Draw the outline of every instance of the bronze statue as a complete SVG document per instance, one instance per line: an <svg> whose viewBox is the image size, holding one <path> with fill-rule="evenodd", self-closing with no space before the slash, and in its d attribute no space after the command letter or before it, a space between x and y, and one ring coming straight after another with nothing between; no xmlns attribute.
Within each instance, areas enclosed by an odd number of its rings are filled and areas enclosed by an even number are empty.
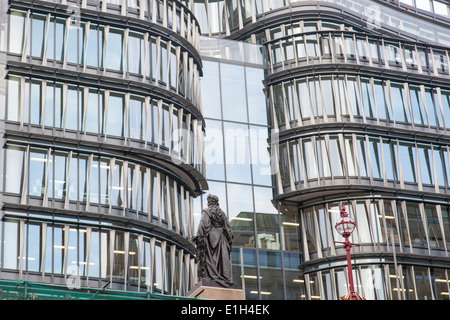
<svg viewBox="0 0 450 320"><path fill-rule="evenodd" d="M233 286L231 267L231 249L233 234L227 218L224 212L220 209L218 197L210 194L207 198L208 207L203 210L199 224L197 234L192 239L196 246L197 259L198 265L198 280L206 285L215 286L220 286L228 288Z"/></svg>

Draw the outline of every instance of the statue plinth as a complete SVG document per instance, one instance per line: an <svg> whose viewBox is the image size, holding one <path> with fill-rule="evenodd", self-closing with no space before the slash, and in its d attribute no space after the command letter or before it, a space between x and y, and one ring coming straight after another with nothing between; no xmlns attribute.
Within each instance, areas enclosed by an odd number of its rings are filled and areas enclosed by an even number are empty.
<svg viewBox="0 0 450 320"><path fill-rule="evenodd" d="M212 281L205 280L201 280L188 292L187 296L193 298L203 299L208 300L245 300L245 291L235 286L228 287L226 288L216 284Z"/></svg>

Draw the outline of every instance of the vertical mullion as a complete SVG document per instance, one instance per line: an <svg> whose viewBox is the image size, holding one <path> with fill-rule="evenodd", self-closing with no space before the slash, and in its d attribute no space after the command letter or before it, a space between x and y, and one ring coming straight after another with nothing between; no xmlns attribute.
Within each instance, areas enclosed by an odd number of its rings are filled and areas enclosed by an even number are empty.
<svg viewBox="0 0 450 320"><path fill-rule="evenodd" d="M46 222L42 222L41 229L42 227L41 238L41 258L40 256L41 262L41 281L44 282L45 278L45 266L46 258L45 260L46 254L47 232L47 224Z"/></svg>
<svg viewBox="0 0 450 320"><path fill-rule="evenodd" d="M65 135L66 121L67 109L66 111L67 105L68 86L67 82L63 84L63 89L62 96L63 102L62 109L63 109L62 113L63 121L63 135Z"/></svg>
<svg viewBox="0 0 450 320"><path fill-rule="evenodd" d="M87 180L86 197L86 206L85 210L88 211L89 211L90 203L90 198L91 174L92 170L93 154L89 154L88 159L88 164L87 171L88 169Z"/></svg>
<svg viewBox="0 0 450 320"><path fill-rule="evenodd" d="M26 150L24 163L23 170L21 197L21 204L25 204L27 203L28 185L28 175L29 161L30 147L28 144Z"/></svg>
<svg viewBox="0 0 450 320"><path fill-rule="evenodd" d="M91 227L87 227L86 230L86 250L85 254L86 260L85 258L86 274L86 283L89 283L89 273L90 257L91 245L92 229Z"/></svg>
<svg viewBox="0 0 450 320"><path fill-rule="evenodd" d="M45 169L44 188L44 193L43 197L42 206L44 207L48 206L48 191L50 186L49 185L49 178L48 180L50 166L51 152L52 151L50 147L48 150L47 148L47 157L45 165Z"/></svg>
<svg viewBox="0 0 450 320"><path fill-rule="evenodd" d="M83 126L83 134L84 140L86 137L86 121L88 110L89 92L89 87L84 87L83 90L83 109L82 107L83 113L83 120L82 118L83 123L82 128Z"/></svg>
<svg viewBox="0 0 450 320"><path fill-rule="evenodd" d="M50 25L50 20L51 16L49 12L46 16L45 30L44 43L42 65L45 66L47 65L47 50L48 36Z"/></svg>
<svg viewBox="0 0 450 320"><path fill-rule="evenodd" d="M90 21L86 21L84 26L85 30L84 37L84 44L83 48L84 52L83 57L83 72L87 71L86 70L87 63L88 45L89 41L90 25L91 22ZM83 0L85 1L87 0Z"/></svg>
<svg viewBox="0 0 450 320"><path fill-rule="evenodd" d="M140 165L138 164L135 165L134 174L134 184L133 188L134 192L135 200L136 207L135 205L136 215L136 219L140 218L139 217L139 203L140 201L139 196L141 191L139 187L140 185L141 176L140 171Z"/></svg>
<svg viewBox="0 0 450 320"><path fill-rule="evenodd" d="M28 10L26 15L25 28L23 42L22 50L21 61L24 62L26 61L26 57L28 41L28 34L30 33L30 29L31 21L30 23L31 17L31 12L32 11Z"/></svg>
<svg viewBox="0 0 450 320"><path fill-rule="evenodd" d="M47 86L47 82L46 80L42 80L41 89L41 112L42 116L40 122L41 120L41 127L42 133L44 133L46 108L46 96Z"/></svg>
<svg viewBox="0 0 450 320"><path fill-rule="evenodd" d="M142 81L145 82L146 80L147 64L151 65L151 61L147 61L147 53L150 49L149 44L149 33L147 32L145 32L143 36L143 56L141 56L142 68ZM145 3L145 1L141 1L141 5L143 3ZM149 77L151 78L151 71Z"/></svg>

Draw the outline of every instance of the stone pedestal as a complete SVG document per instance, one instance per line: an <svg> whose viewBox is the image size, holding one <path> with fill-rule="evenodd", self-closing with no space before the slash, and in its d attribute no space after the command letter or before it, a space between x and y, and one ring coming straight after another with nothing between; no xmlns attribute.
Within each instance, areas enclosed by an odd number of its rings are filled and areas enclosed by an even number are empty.
<svg viewBox="0 0 450 320"><path fill-rule="evenodd" d="M227 288L222 287L218 286L211 286L206 283L198 282L189 292L187 297L209 300L245 300L245 294L244 290L235 287Z"/></svg>

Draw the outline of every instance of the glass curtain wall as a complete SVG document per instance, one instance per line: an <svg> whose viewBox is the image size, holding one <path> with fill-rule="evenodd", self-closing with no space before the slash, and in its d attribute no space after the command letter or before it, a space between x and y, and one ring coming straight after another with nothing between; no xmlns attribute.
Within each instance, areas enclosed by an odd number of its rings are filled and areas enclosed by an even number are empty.
<svg viewBox="0 0 450 320"><path fill-rule="evenodd" d="M264 69L259 65L240 64L227 60L214 59L203 56L203 68L204 76L201 81L202 95L206 125L204 153L209 190L206 192L218 195L221 207L227 214L234 232L233 249L233 279L245 289L247 299L283 299L304 296L298 273L301 258L299 242L299 224L295 208L285 204L279 208L273 200L273 195L270 155L268 151L268 140L270 133L266 103L266 95L263 83ZM195 225L198 224L201 208L206 206L206 195L195 200Z"/></svg>

